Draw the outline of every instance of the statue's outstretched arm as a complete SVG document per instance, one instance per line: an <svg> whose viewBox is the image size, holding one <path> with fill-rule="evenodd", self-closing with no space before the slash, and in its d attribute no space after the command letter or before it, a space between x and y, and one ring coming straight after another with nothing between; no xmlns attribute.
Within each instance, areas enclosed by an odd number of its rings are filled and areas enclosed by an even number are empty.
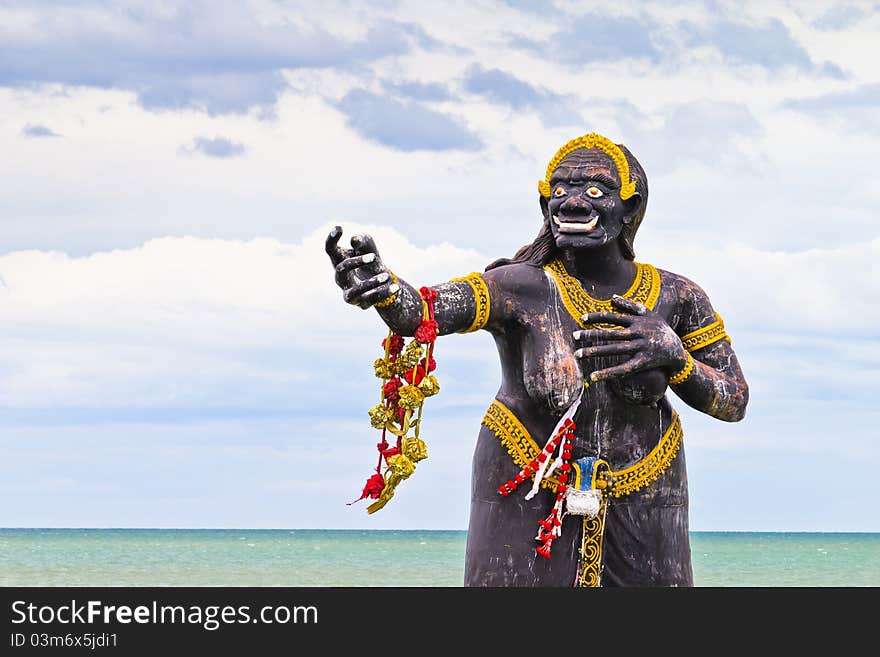
<svg viewBox="0 0 880 657"><path fill-rule="evenodd" d="M356 235L352 237L350 250L339 246L342 230L338 225L329 234L326 241L326 250L334 266L336 283L342 290L346 302L364 309L373 307L392 331L404 336L411 336L422 320L422 300L419 290L388 269L380 257L374 241L370 235ZM435 319L438 323L440 334L471 331L485 326L489 318L488 290L477 273L464 278L433 286L439 294L434 307Z"/></svg>

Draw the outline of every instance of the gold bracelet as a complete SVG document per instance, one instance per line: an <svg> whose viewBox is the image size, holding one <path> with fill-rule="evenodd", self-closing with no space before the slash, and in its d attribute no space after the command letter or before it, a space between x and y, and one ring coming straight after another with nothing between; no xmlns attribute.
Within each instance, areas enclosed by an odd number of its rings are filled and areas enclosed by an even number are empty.
<svg viewBox="0 0 880 657"><path fill-rule="evenodd" d="M685 365L676 373L669 377L669 384L673 385L682 383L690 376L694 368L694 360L690 353L687 353L687 360Z"/></svg>
<svg viewBox="0 0 880 657"><path fill-rule="evenodd" d="M682 344L688 352L693 352L715 343L716 341L724 340L730 343L731 341L725 330L724 322L719 314L715 312L716 321L704 327L700 328L681 337Z"/></svg>
<svg viewBox="0 0 880 657"><path fill-rule="evenodd" d="M387 298L380 302L374 303L374 307L378 308L382 308L386 307L390 305L396 300L399 293L399 289ZM392 280L392 284L398 284L399 280L394 273L389 270L390 275Z"/></svg>
<svg viewBox="0 0 880 657"><path fill-rule="evenodd" d="M488 321L490 314L490 297L488 287L479 272L472 272L466 276L451 279L450 282L467 282L470 286L473 292L476 306L476 310L474 319L469 327L458 332L461 333L467 333L476 331L485 327Z"/></svg>

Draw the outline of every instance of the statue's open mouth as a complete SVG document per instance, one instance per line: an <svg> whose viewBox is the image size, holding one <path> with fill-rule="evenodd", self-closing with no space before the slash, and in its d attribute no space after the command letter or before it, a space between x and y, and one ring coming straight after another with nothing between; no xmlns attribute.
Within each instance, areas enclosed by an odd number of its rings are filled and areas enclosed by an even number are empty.
<svg viewBox="0 0 880 657"><path fill-rule="evenodd" d="M592 213L591 217L588 221L582 222L583 221L571 222L562 221L554 214L553 219L558 228L559 233L578 233L591 232L597 228L599 221L599 217L598 213Z"/></svg>

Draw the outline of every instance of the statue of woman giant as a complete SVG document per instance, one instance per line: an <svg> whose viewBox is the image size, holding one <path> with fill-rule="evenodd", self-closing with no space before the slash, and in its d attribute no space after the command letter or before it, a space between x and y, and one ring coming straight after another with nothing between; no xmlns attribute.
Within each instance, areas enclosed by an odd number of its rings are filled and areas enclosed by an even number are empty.
<svg viewBox="0 0 880 657"><path fill-rule="evenodd" d="M471 510L467 538L465 581L466 586L693 586L689 540L687 480L679 417L666 396L668 386L689 406L730 423L744 418L749 390L721 320L703 290L687 278L634 261L633 240L645 213L648 191L645 172L627 148L592 132L565 144L553 157L539 186L543 224L535 240L510 258L493 261L484 272L434 286L438 293L434 308L440 334L487 329L496 341L502 368L502 384L482 423L473 458ZM374 307L392 331L411 336L423 317L419 291L387 270L370 236L353 236L350 250L338 246L342 231L337 226L329 235L326 246L346 301L364 308ZM558 499L551 493L576 488L601 489L601 511L558 523L552 553L536 551L535 534L554 529L552 522L539 529ZM538 455L566 412L574 409L575 431L567 457L580 468L564 472L549 472L541 482ZM512 490L524 480L537 477L545 490L529 496Z"/></svg>

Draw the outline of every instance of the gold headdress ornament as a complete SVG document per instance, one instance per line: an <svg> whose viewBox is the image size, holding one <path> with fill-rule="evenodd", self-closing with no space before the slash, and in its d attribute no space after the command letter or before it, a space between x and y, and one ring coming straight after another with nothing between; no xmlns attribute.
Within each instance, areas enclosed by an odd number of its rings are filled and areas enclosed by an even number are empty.
<svg viewBox="0 0 880 657"><path fill-rule="evenodd" d="M549 181L553 173L563 158L578 149L598 148L608 155L614 163L618 172L620 180L620 199L625 200L634 195L636 185L635 180L630 180L629 166L626 157L620 148L610 140L596 133L590 133L571 140L559 149L550 161L547 168L545 179L538 182L538 188L541 195L547 199L552 195Z"/></svg>

